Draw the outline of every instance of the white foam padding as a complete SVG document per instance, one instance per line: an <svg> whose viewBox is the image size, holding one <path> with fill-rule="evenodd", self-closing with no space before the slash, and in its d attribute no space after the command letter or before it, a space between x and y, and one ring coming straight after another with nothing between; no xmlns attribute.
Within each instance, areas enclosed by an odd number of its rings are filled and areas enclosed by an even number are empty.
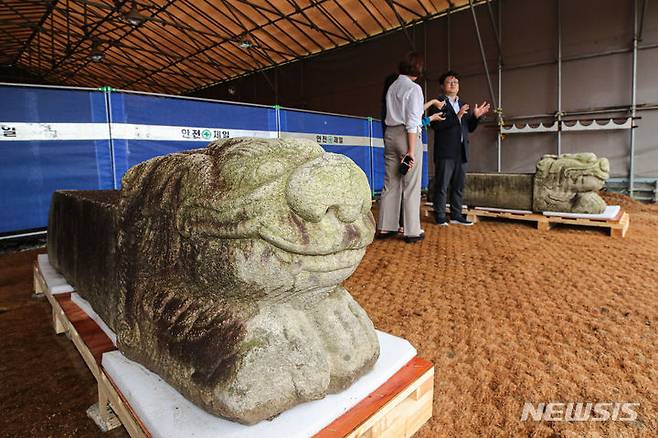
<svg viewBox="0 0 658 438"><path fill-rule="evenodd" d="M137 415L153 437L221 437L225 438L306 437L314 435L376 390L416 355L416 351L410 343L403 339L377 331L381 350L380 356L373 369L354 383L351 387L341 393L329 395L323 399L305 403L284 412L271 420L264 420L250 427L209 414L186 399L158 376L137 363L127 359L118 351L104 353L101 365L123 394Z"/></svg>
<svg viewBox="0 0 658 438"><path fill-rule="evenodd" d="M621 207L616 205L614 206L607 206L604 212L600 214L583 214L560 212L544 212L543 214L548 217L555 217L578 218L589 219L610 220L615 218L619 214Z"/></svg>
<svg viewBox="0 0 658 438"><path fill-rule="evenodd" d="M508 213L519 214L531 214L534 212L527 210L505 209L501 208L479 207L475 207L475 210L487 211L498 212Z"/></svg>
<svg viewBox="0 0 658 438"><path fill-rule="evenodd" d="M94 320L101 329L111 340L116 347L116 335L102 319L93 309L90 303L76 293L71 294L71 300L79 307L93 320Z"/></svg>
<svg viewBox="0 0 658 438"><path fill-rule="evenodd" d="M425 202L424 205L434 207L434 203L432 202ZM446 209L448 209L450 208L450 204L448 203L446 203ZM468 207L468 205L463 205L462 207L463 209L467 209Z"/></svg>
<svg viewBox="0 0 658 438"><path fill-rule="evenodd" d="M46 283L46 285L50 294L58 294L72 292L75 290L62 275L57 272L50 264L47 254L39 254L37 260L40 271Z"/></svg>

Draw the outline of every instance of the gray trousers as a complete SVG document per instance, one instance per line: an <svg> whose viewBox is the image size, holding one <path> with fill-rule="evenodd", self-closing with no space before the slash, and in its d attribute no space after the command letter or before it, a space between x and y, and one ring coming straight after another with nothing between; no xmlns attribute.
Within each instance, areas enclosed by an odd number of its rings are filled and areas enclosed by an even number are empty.
<svg viewBox="0 0 658 438"><path fill-rule="evenodd" d="M423 148L420 131L418 135L414 167L404 176L399 173L399 165L407 150L407 133L405 127L401 126L387 127L384 138L385 172L384 187L381 194L379 217L379 229L384 232L397 231L400 226L400 210L402 201L402 216L404 224L404 235L415 237L421 233L420 218L421 184L423 161Z"/></svg>
<svg viewBox="0 0 658 438"><path fill-rule="evenodd" d="M450 186L450 215L452 219L458 219L462 217L463 194L465 179L466 164L460 159L439 159L435 167L434 203L435 215L437 221L445 220L445 209L448 192Z"/></svg>

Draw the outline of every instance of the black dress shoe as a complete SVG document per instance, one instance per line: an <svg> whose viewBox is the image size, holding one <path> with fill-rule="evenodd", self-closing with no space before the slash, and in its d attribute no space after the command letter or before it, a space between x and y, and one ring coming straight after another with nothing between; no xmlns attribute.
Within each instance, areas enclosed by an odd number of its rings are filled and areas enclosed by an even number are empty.
<svg viewBox="0 0 658 438"><path fill-rule="evenodd" d="M392 231L384 232L379 231L375 236L375 238L381 240L390 238L397 235L397 233Z"/></svg>
<svg viewBox="0 0 658 438"><path fill-rule="evenodd" d="M420 234L419 236L404 236L404 241L407 243L415 243L423 240L424 238L424 234Z"/></svg>

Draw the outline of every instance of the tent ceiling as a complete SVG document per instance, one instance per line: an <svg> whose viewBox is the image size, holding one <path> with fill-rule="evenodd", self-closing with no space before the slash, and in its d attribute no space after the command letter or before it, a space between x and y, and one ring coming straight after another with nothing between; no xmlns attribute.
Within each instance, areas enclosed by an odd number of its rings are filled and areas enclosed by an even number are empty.
<svg viewBox="0 0 658 438"><path fill-rule="evenodd" d="M150 0L0 0L0 64L20 66L51 83L79 86L94 86L107 85L117 88L176 94L187 92L212 84L369 38L445 12L449 8L458 8L469 4L467 0Z"/></svg>

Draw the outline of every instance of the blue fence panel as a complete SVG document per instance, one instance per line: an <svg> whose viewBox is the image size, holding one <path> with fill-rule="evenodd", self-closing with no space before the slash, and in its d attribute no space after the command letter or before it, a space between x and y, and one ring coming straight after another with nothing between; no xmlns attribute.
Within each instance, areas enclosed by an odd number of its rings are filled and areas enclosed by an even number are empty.
<svg viewBox="0 0 658 438"><path fill-rule="evenodd" d="M429 156L427 148L428 142L428 135L427 129L423 129L422 135L423 151L423 164L421 186L423 189L427 189L429 185Z"/></svg>
<svg viewBox="0 0 658 438"><path fill-rule="evenodd" d="M361 167L367 176L373 191L382 191L384 179L384 156L381 121L362 118L285 109L125 92L104 92L86 90L33 87L0 86L0 96L4 104L0 107L0 150L4 164L0 184L0 234L47 226L47 214L52 192L59 189L98 189L119 188L121 178L128 168L150 158L172 152L204 146L215 139L239 136L273 137L299 136L317 141L328 151L347 155ZM428 184L428 153L424 151L423 188ZM423 144L428 140L424 131Z"/></svg>
<svg viewBox="0 0 658 438"><path fill-rule="evenodd" d="M110 96L112 135L115 165L115 184L119 189L121 178L127 169L141 162L159 155L206 146L210 142L216 139L241 136L268 137L273 138L277 137L276 110L271 107L265 107L140 94L134 93L112 92Z"/></svg>
<svg viewBox="0 0 658 438"><path fill-rule="evenodd" d="M372 187L374 191L379 192L383 189L385 171L384 152L383 133L381 120L372 120L373 132L373 177L374 183ZM424 128L422 135L422 141L424 146L423 151L423 164L421 185L424 190L429 186L429 173L428 175L429 164L428 160L429 158L428 153L425 147L428 141L427 132Z"/></svg>
<svg viewBox="0 0 658 438"><path fill-rule="evenodd" d="M374 181L372 187L373 191L379 192L383 189L385 172L384 149L382 123L378 120L372 120L373 132L373 148L372 152L373 158L373 179Z"/></svg>
<svg viewBox="0 0 658 438"><path fill-rule="evenodd" d="M0 175L0 234L46 227L51 196L53 191L63 189L112 189L112 171L105 94L98 91L12 86L0 86L0 129L0 155L2 159L2 171Z"/></svg>
<svg viewBox="0 0 658 438"><path fill-rule="evenodd" d="M370 127L368 119L288 109L280 109L280 129L282 137L291 136L307 138L319 143L326 151L345 155L352 159L367 175L369 183L372 188L372 170L370 148Z"/></svg>

